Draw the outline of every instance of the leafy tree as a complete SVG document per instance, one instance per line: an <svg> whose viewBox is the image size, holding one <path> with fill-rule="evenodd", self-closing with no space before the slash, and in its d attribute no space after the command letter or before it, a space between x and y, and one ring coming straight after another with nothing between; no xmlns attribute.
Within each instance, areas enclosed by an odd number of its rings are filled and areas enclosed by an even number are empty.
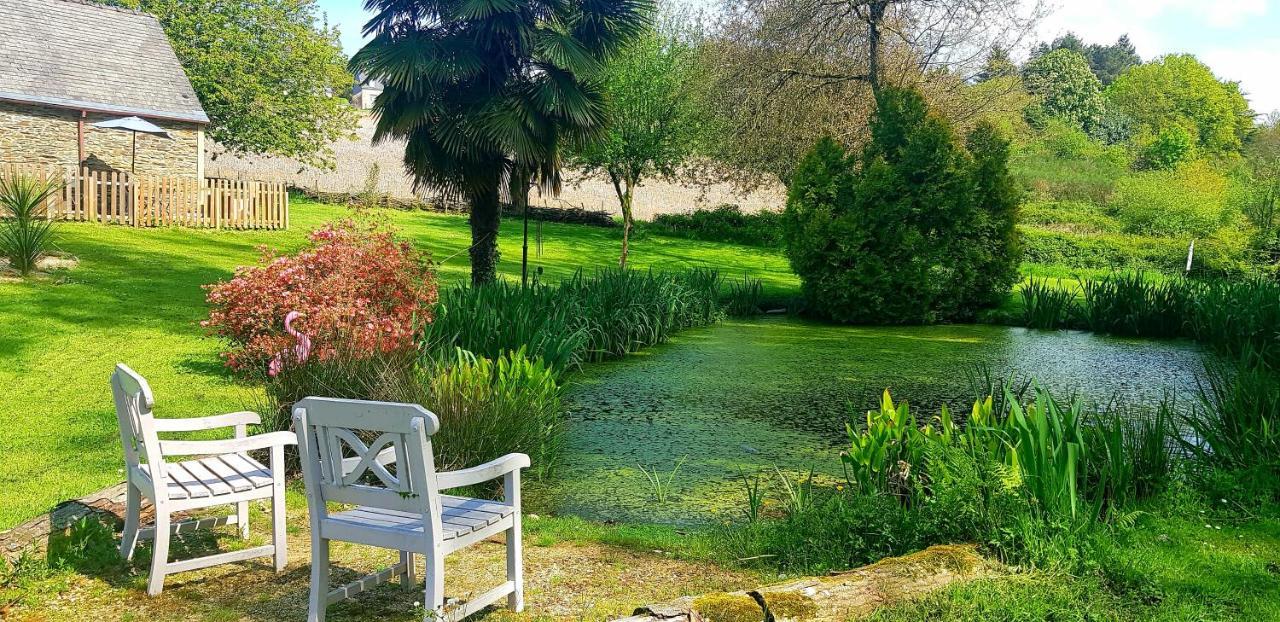
<svg viewBox="0 0 1280 622"><path fill-rule="evenodd" d="M1011 229L1019 197L1007 171L1008 144L983 123L970 139L977 157L971 156L957 141L948 123L930 112L919 92L890 87L881 89L871 127L872 139L858 158L848 157L841 146L828 138L819 142L800 164L790 189L783 221L789 261L800 278L810 309L841 322L916 323L971 316L976 308L997 299L1012 282L1010 262L1016 267L1017 245Z"/></svg>
<svg viewBox="0 0 1280 622"><path fill-rule="evenodd" d="M961 301L967 302L970 308L960 309L960 313L971 313L974 308L999 304L1001 298L1019 279L1019 268L1023 247L1016 227L1019 208L1023 200L1022 192L1008 169L1011 141L989 122L982 122L968 136L966 146L973 159L972 175L976 186L973 217L969 224L972 229L972 242L961 248L975 256L965 267L972 267L972 277L964 291L971 293Z"/></svg>
<svg viewBox="0 0 1280 622"><path fill-rule="evenodd" d="M691 75L694 50L676 37L651 31L624 48L605 70L604 87L607 105L608 129L602 139L591 142L574 153L572 159L587 174L602 174L608 178L616 192L623 217L623 238L619 264L625 266L628 254L629 235L633 225L633 199L636 188L645 178L653 176L673 177L692 152L697 137L699 109L687 96L686 87Z"/></svg>
<svg viewBox="0 0 1280 622"><path fill-rule="evenodd" d="M649 26L653 4L644 0L368 0L365 7L376 15L364 29L374 37L353 57L351 66L383 81L385 89L373 105L378 118L374 141L396 138L407 140L404 161L418 187L431 187L465 197L470 205L472 282L487 283L496 277L501 188L513 177L533 177L552 190L558 187L562 151L567 145L599 137L606 120L604 87L598 78L603 66L616 51ZM520 195L528 188L523 184L512 184Z"/></svg>
<svg viewBox="0 0 1280 622"><path fill-rule="evenodd" d="M1069 32L1048 43L1041 43L1034 48L1031 55L1032 60L1056 50L1071 50L1086 58L1092 71L1099 79L1104 86L1108 85L1121 73L1130 66L1141 64L1141 59L1127 34L1122 36L1112 45L1087 44L1074 33Z"/></svg>
<svg viewBox="0 0 1280 622"><path fill-rule="evenodd" d="M1017 65L1012 61L1007 48L997 45L991 48L984 62L982 69L974 80L980 83L995 79L1017 75Z"/></svg>
<svg viewBox="0 0 1280 622"><path fill-rule="evenodd" d="M1157 170L1167 170L1175 168L1180 164L1193 158L1195 146L1194 140L1188 131L1180 126L1174 125L1161 131L1159 136L1144 149L1142 156L1142 161L1146 168Z"/></svg>
<svg viewBox="0 0 1280 622"><path fill-rule="evenodd" d="M1108 46L1096 45L1089 45L1088 56L1091 67L1104 86L1110 85L1120 74L1130 67L1139 65L1143 62L1126 33L1120 37L1114 44Z"/></svg>
<svg viewBox="0 0 1280 622"><path fill-rule="evenodd" d="M231 152L280 155L319 165L331 164L331 142L350 133L358 116L344 97L354 85L334 27L318 25L316 0L114 0L116 4L145 11L157 17L211 120L207 135Z"/></svg>
<svg viewBox="0 0 1280 622"><path fill-rule="evenodd" d="M1023 79L1028 91L1041 100L1031 111L1031 116L1046 116L1060 119L1087 130L1100 120L1103 108L1100 82L1090 69L1086 60L1081 54L1071 49L1061 48L1046 53L1027 63L1023 70Z"/></svg>
<svg viewBox="0 0 1280 622"><path fill-rule="evenodd" d="M1239 150L1245 136L1252 126L1252 113L1237 83L1219 80L1210 69L1191 55L1169 55L1149 63L1129 68L1107 88L1106 96L1110 104L1133 119L1137 130L1137 139L1145 145L1158 138L1162 132L1175 126L1181 127L1191 135L1196 146L1205 153L1211 154Z"/></svg>
<svg viewBox="0 0 1280 622"><path fill-rule="evenodd" d="M1273 114L1259 126L1251 136L1245 151L1249 186L1244 208L1245 214L1258 229L1258 238L1254 244L1261 250L1265 262L1272 265L1280 264L1280 213L1276 212L1280 204L1280 113Z"/></svg>

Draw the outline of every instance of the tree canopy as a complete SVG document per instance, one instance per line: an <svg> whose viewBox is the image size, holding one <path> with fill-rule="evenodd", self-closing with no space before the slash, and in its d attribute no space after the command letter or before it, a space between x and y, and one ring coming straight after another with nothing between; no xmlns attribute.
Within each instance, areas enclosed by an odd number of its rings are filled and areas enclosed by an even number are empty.
<svg viewBox="0 0 1280 622"><path fill-rule="evenodd" d="M506 185L523 194L528 185L508 182L533 176L549 189L558 189L562 152L568 145L598 138L606 125L605 95L600 73L611 56L651 24L653 4L647 0L368 0L365 7L376 15L364 28L373 38L352 58L352 66L384 83L384 91L373 104L378 118L374 141L396 138L407 141L404 162L416 185L465 196L470 205L472 281L479 284L494 280L496 272L501 190Z"/></svg>
<svg viewBox="0 0 1280 622"><path fill-rule="evenodd" d="M619 263L625 266L631 228L633 224L632 203L636 188L646 177L673 177L694 150L700 123L700 108L687 95L686 90L693 75L694 50L676 34L660 32L655 29L642 35L623 49L606 67L603 80L606 99L607 129L601 138L590 142L573 153L571 159L587 175L600 174L608 179L616 191L624 221L623 244Z"/></svg>
<svg viewBox="0 0 1280 622"><path fill-rule="evenodd" d="M319 22L315 0L116 0L116 4L142 10L157 17L211 120L207 135L231 152L280 155L319 165L330 164L330 143L352 131L357 115L345 98L354 84L339 43L337 30Z"/></svg>
<svg viewBox="0 0 1280 622"><path fill-rule="evenodd" d="M1090 68L1104 86L1109 84L1128 67L1141 64L1141 59L1127 34L1123 35L1112 45L1088 44L1072 32L1068 32L1049 43L1040 43L1032 51L1032 60L1056 50L1070 50L1078 53L1087 60Z"/></svg>
<svg viewBox="0 0 1280 622"><path fill-rule="evenodd" d="M1090 69L1086 60L1080 53L1068 48L1059 48L1037 57L1028 62L1023 70L1024 83L1029 93L1040 99L1033 113L1059 119L1086 130L1091 128L1101 119L1103 108L1100 82Z"/></svg>
<svg viewBox="0 0 1280 622"><path fill-rule="evenodd" d="M1106 89L1108 103L1132 118L1136 126L1138 140L1149 143L1173 126L1181 127L1191 135L1197 147L1208 154L1240 149L1245 136L1253 124L1252 113L1237 83L1219 80L1208 67L1191 55L1169 55L1145 64L1129 68Z"/></svg>

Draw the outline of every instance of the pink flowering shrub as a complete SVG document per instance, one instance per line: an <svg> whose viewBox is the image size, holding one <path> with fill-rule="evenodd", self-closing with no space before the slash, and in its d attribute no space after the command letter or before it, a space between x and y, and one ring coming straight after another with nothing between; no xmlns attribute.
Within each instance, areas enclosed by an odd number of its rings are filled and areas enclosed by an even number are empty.
<svg viewBox="0 0 1280 622"><path fill-rule="evenodd" d="M231 368L251 374L265 373L274 357L278 371L281 353L297 351L298 339L286 332L285 319L292 311L299 313L291 326L310 340L309 358L323 361L334 357L339 350L367 354L404 352L414 347L416 329L432 321L437 295L437 279L427 257L379 226L346 220L318 229L309 235L309 244L294 256L282 256L264 248L259 265L238 268L233 279L206 286L211 312L202 324L213 334L228 340L233 347L222 355Z"/></svg>

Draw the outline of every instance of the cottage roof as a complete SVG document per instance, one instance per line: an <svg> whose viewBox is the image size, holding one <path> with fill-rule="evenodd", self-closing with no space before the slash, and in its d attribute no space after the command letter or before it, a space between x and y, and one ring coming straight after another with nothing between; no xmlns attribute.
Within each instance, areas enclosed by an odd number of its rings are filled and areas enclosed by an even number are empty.
<svg viewBox="0 0 1280 622"><path fill-rule="evenodd" d="M107 6L84 0L0 0L0 100L5 100L125 115L206 123L209 119L158 21L152 15L129 9Z"/></svg>

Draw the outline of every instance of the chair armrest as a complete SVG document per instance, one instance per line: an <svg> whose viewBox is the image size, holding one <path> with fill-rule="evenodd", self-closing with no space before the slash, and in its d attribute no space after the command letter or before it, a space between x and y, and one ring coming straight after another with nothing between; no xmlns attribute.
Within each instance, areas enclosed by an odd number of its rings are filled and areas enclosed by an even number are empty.
<svg viewBox="0 0 1280 622"><path fill-rule="evenodd" d="M160 452L164 456L212 455L242 452L296 444L296 435L292 432L280 431L243 438L215 440L160 440Z"/></svg>
<svg viewBox="0 0 1280 622"><path fill-rule="evenodd" d="M498 478L508 473L529 467L531 463L527 455L519 453L513 453L484 464L474 467L454 471L437 473L437 481L439 489L448 489L477 484L483 482Z"/></svg>
<svg viewBox="0 0 1280 622"><path fill-rule="evenodd" d="M257 413L246 411L205 417L183 418L154 418L156 432L182 432L206 430L243 425L261 425L261 419Z"/></svg>

